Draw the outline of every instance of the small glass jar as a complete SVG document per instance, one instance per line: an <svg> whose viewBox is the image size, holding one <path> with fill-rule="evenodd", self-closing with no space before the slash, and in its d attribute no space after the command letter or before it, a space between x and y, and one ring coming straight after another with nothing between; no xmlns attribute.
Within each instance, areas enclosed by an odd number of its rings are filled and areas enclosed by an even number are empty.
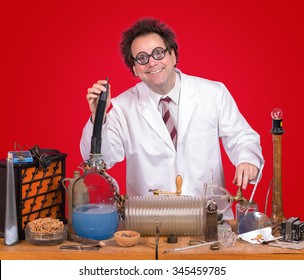
<svg viewBox="0 0 304 280"><path fill-rule="evenodd" d="M236 205L236 211L237 229L238 234L239 232L239 225L244 216L251 213L259 211L258 210L258 205L253 201L239 201Z"/></svg>

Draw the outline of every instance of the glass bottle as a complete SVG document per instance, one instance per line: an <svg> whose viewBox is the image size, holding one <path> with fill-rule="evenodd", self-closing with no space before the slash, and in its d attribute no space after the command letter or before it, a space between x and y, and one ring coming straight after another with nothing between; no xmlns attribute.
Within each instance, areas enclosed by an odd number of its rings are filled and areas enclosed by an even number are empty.
<svg viewBox="0 0 304 280"><path fill-rule="evenodd" d="M76 179L72 187L73 188L72 195L72 227L76 235L85 238L97 240L104 240L112 237L117 229L119 222L119 216L116 203L115 202L115 196L117 196L119 189L117 181L105 172L105 164L100 155L92 155L89 161L83 163L81 167L85 171L83 175Z"/></svg>

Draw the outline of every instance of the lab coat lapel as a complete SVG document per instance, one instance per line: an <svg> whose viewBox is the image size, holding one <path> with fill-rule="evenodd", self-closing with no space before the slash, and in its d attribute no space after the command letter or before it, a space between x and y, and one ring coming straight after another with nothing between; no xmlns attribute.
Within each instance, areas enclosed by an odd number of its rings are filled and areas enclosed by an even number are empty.
<svg viewBox="0 0 304 280"><path fill-rule="evenodd" d="M186 134L189 123L199 103L199 97L195 90L194 85L188 82L189 78L185 75L181 74L181 91L179 103L178 118L178 142L181 143L184 136Z"/></svg>
<svg viewBox="0 0 304 280"><path fill-rule="evenodd" d="M139 103L142 116L145 120L165 142L170 148L171 149L175 151L175 148L169 133L162 119L161 115L152 100L147 89L146 88L143 84L141 84L142 88L139 89L140 94L139 95Z"/></svg>

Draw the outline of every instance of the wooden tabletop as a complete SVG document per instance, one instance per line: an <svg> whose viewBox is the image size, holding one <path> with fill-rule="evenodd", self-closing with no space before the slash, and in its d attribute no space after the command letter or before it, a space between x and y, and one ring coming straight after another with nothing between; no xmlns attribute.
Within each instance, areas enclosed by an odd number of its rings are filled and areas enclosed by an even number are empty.
<svg viewBox="0 0 304 280"><path fill-rule="evenodd" d="M4 245L4 240L0 238L0 259L3 260L68 260L133 260L156 260L155 237L141 237L139 243L133 247L122 247L116 244L115 240L112 238L104 241L105 246L96 251L60 249L60 246L65 245L78 244L74 242L66 241L58 245L46 246L42 246L30 244L25 240L19 241L18 244L10 246ZM276 260L281 259L285 260L293 259L304 260L304 250L284 249L267 245L253 245L238 239L234 247L225 247L220 244L218 250L211 250L209 246L196 248L175 252L164 253L164 251L169 249L187 246L190 239L198 239L199 237L184 237L178 236L178 243L172 244L167 243L167 237L160 237L159 243L158 258L160 260L168 259L172 260L176 259L193 260L207 259L212 260L218 259L223 260L252 260L271 259Z"/></svg>

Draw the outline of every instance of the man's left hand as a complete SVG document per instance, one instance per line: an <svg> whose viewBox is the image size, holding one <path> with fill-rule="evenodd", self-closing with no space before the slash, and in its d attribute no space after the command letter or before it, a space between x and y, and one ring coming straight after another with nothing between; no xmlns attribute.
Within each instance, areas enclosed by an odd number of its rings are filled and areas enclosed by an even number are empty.
<svg viewBox="0 0 304 280"><path fill-rule="evenodd" d="M242 186L243 189L246 189L248 184L249 183L254 180L256 179L258 172L258 167L252 164L248 163L240 163L236 168L235 177L234 175L233 183L237 185L238 186Z"/></svg>

